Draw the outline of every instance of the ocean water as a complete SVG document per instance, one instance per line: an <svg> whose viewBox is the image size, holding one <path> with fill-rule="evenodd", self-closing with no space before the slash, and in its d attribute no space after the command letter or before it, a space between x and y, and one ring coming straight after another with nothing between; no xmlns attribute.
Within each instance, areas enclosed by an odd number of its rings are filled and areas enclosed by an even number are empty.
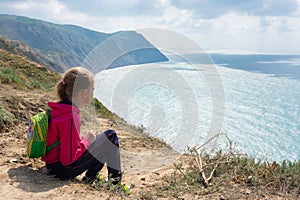
<svg viewBox="0 0 300 200"><path fill-rule="evenodd" d="M172 62L130 66L102 71L96 75L95 89L95 96L107 107L130 123L137 125L143 125L150 134L163 139L178 151L183 151L188 147L204 144L209 138L213 137L218 133L224 133L212 145L217 148L226 149L228 145L227 137L233 142L235 149L261 159L281 161L286 159L291 160L300 159L300 107L300 57L293 55L234 55L214 54L210 57L215 64L202 60L199 55L186 55L185 61L172 59Z"/></svg>

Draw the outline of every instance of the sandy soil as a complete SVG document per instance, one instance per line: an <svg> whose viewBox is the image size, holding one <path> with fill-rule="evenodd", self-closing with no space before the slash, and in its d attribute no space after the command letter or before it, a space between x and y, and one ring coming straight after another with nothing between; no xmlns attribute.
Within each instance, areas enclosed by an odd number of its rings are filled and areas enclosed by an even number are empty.
<svg viewBox="0 0 300 200"><path fill-rule="evenodd" d="M91 187L80 182L81 176L77 177L78 180L64 181L57 180L46 175L46 170L43 162L38 159L30 159L25 156L25 141L24 137L25 133L24 125L22 124L12 130L1 135L1 144L0 177L1 183L0 192L1 194L0 199L39 199L43 198L54 199L93 199L98 198L104 199L109 198L111 194L96 190ZM132 194L128 198L135 199L142 190L146 188L150 189L152 184L159 180L162 175L172 169L172 164L178 157L179 155L166 146L149 144L143 137L138 136L134 136L127 132L121 131L114 127L118 131L121 145L124 144L121 151L122 166L124 173L124 182L129 185L133 184ZM102 119L104 126L110 124L106 120ZM106 176L105 168L102 175ZM115 198L122 198L116 194Z"/></svg>
<svg viewBox="0 0 300 200"><path fill-rule="evenodd" d="M131 196L119 195L114 195L111 193L97 190L88 185L81 183L81 176L78 176L75 180L63 181L52 178L46 175L46 170L43 162L38 159L30 159L26 157L26 116L20 116L25 118L21 124L11 129L6 129L0 136L0 186L0 199L112 199L117 199L121 198L130 199L137 199L141 191L147 190L151 190L151 186L161 179L160 177L172 170L173 162L177 160L180 155L175 152L165 144L157 140L144 136L128 128L122 128L117 124L101 118L98 121L100 125L100 130L115 129L120 137L122 169L124 173L123 180L127 185L133 185ZM0 97L3 99L19 99L18 105L16 105L15 114L22 109L28 109L27 117L34 113L33 108L48 101L49 96L36 94L29 95L16 90L13 91L13 97L8 97L4 88L0 88ZM106 172L104 168L102 175L106 176Z"/></svg>
<svg viewBox="0 0 300 200"><path fill-rule="evenodd" d="M16 126L12 128L3 130L0 134L0 199L10 200L11 199L31 199L35 200L44 199L129 199L152 199L152 197L141 195L156 189L154 188L161 183L163 175L170 175L174 170L174 163L185 163L186 157L175 152L164 143L156 139L145 136L128 127L121 126L106 119L96 118L96 125L103 131L107 129L115 129L119 135L121 150L121 158L124 175L123 183L134 186L131 195L127 196L121 193L113 193L105 189L97 190L89 185L85 184L81 182L82 175L73 180L63 181L50 177L46 174L45 163L37 159L30 159L26 157L26 123L30 116L38 111L38 107L43 107L49 100L53 100L53 95L49 94L29 93L25 93L7 86L0 86L0 97L1 103L9 105L10 111L14 113L16 117ZM259 194L255 193L247 188L241 188L236 184L225 187L223 192L204 195L184 193L179 199L293 199L286 196ZM102 173L106 177L105 168ZM90 127L87 123L84 127Z"/></svg>

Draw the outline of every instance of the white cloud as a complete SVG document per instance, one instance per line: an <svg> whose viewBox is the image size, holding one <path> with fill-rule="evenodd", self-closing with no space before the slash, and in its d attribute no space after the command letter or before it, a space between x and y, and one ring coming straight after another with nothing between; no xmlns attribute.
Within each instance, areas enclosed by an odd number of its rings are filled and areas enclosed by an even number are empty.
<svg viewBox="0 0 300 200"><path fill-rule="evenodd" d="M207 23L211 24L213 29L223 31L230 34L234 34L234 35L240 32L257 30L259 27L260 18L256 16L243 15L239 15L235 13L229 13L227 14L222 16L218 18L207 20Z"/></svg>
<svg viewBox="0 0 300 200"><path fill-rule="evenodd" d="M133 30L145 28L156 28L167 29L178 32L187 36L209 49L219 48L234 49L284 51L297 51L299 42L300 28L300 9L299 11L300 0L279 1L261 0L240 1L228 0L221 1L211 0L189 0L185 1L173 0L148 0L144 1L138 0L131 0L127 1L119 0L105 0L101 1L95 0L86 1L48 0L0 0L0 13L4 13L27 16L56 23L65 24L74 24L102 32L113 32L123 30Z"/></svg>
<svg viewBox="0 0 300 200"><path fill-rule="evenodd" d="M292 18L287 18L286 21L286 26L289 31L299 31L300 29L300 18L298 17L290 17Z"/></svg>
<svg viewBox="0 0 300 200"><path fill-rule="evenodd" d="M125 0L127 1L121 0L90 0L87 2L82 0L80 1L58 0L71 10L83 13L89 15L100 17L109 17L132 16L137 16L152 15L150 16L156 15L160 13L160 7L159 9L160 1L158 0Z"/></svg>
<svg viewBox="0 0 300 200"><path fill-rule="evenodd" d="M16 0L11 2L5 1L0 2L0 12L8 14L20 15L43 20L56 23L69 24L75 24L84 25L85 22L88 21L89 16L87 16L81 13L70 10L67 7L57 0L26 0L22 1Z"/></svg>
<svg viewBox="0 0 300 200"><path fill-rule="evenodd" d="M179 8L193 10L196 15L202 18L207 18L205 19L213 18L217 18L228 13L233 12L241 14L246 14L260 16L290 16L299 8L298 0L249 0L245 1L227 0L184 0L186 1L178 0L169 0L173 5Z"/></svg>
<svg viewBox="0 0 300 200"><path fill-rule="evenodd" d="M65 7L60 3L56 0L43 0L39 1L35 0L26 0L22 1L11 1L13 2L4 1L0 2L0 4L2 8L1 10L3 10L5 9L9 11L12 10L19 12L29 13L30 12L34 11L38 11L38 13L42 12L53 13L58 13L62 11Z"/></svg>

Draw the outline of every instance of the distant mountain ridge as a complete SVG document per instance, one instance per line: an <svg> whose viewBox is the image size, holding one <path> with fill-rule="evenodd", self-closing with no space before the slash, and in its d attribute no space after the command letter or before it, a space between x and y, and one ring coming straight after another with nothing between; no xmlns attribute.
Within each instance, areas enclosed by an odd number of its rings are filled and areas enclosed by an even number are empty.
<svg viewBox="0 0 300 200"><path fill-rule="evenodd" d="M51 69L60 72L72 67L86 64L91 71L96 72L101 69L112 68L129 65L149 63L167 61L168 59L157 49L142 36L134 31L125 31L109 34L94 31L73 25L60 25L30 18L18 16L0 14L0 36L12 40L18 40L23 42L28 45L37 56L40 63L45 65ZM94 53L93 57L89 56L92 51ZM85 62L87 57L90 62ZM92 61L91 65L88 64Z"/></svg>
<svg viewBox="0 0 300 200"><path fill-rule="evenodd" d="M51 66L51 69L57 69L54 71L63 71L64 69L59 65L51 61L46 58L39 55L30 48L32 47L30 47L23 42L22 41L6 39L0 37L0 49L3 49L14 54L15 54L27 57L30 60L43 65L46 66Z"/></svg>

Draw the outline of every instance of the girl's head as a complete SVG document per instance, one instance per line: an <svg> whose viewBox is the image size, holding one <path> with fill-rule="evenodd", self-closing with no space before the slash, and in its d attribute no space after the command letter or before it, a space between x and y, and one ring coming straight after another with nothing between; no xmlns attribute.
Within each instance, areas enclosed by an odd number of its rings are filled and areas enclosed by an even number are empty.
<svg viewBox="0 0 300 200"><path fill-rule="evenodd" d="M81 67L75 67L68 70L63 77L62 81L60 81L57 85L57 92L58 96L61 101L68 100L79 106L80 105L85 105L90 103L92 99L94 90L94 82L92 73L85 69Z"/></svg>

